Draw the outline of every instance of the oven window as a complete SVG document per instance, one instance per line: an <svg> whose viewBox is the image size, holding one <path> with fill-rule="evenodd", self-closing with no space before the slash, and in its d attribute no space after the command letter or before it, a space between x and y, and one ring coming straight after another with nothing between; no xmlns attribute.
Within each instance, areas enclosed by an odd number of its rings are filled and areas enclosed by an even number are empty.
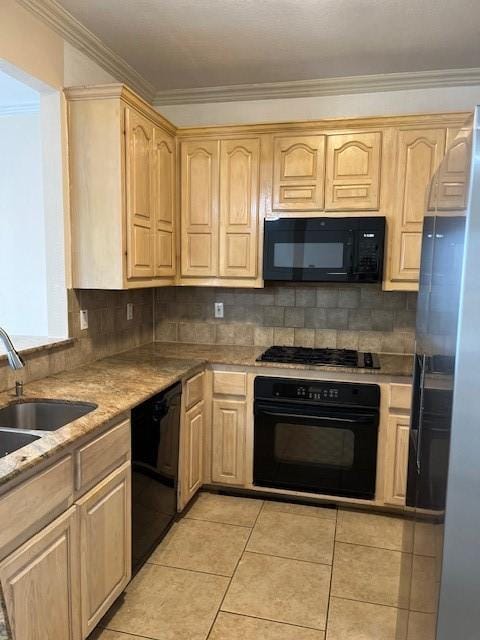
<svg viewBox="0 0 480 640"><path fill-rule="evenodd" d="M274 267L281 268L298 268L302 269L311 268L318 268L339 269L343 268L344 243L307 243L280 243L276 242L274 246Z"/></svg>
<svg viewBox="0 0 480 640"><path fill-rule="evenodd" d="M353 432L347 429L343 429L324 427L312 427L305 425L278 422L275 426L275 448L274 452L275 458L278 462L310 465L326 466L345 469L350 469L354 462L354 443L355 437Z"/></svg>

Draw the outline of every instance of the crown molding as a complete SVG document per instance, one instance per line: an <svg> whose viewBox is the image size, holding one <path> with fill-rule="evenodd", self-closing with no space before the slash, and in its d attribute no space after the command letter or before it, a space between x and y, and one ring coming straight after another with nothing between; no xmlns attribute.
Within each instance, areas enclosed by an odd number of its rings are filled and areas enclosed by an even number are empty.
<svg viewBox="0 0 480 640"><path fill-rule="evenodd" d="M87 55L119 81L123 82L133 89L147 101L152 102L155 95L155 87L134 69L120 56L102 42L99 38L83 25L71 14L66 10L55 0L17 0L17 2L40 19L72 45Z"/></svg>
<svg viewBox="0 0 480 640"><path fill-rule="evenodd" d="M442 70L370 75L271 83L231 85L190 89L178 89L158 91L153 101L154 106L182 104L291 98L312 97L420 89L475 85L480 84L480 68L470 68L468 69Z"/></svg>
<svg viewBox="0 0 480 640"><path fill-rule="evenodd" d="M40 109L39 103L23 103L25 104L10 105L0 106L0 117L6 116L21 115L25 115L35 113L39 113Z"/></svg>

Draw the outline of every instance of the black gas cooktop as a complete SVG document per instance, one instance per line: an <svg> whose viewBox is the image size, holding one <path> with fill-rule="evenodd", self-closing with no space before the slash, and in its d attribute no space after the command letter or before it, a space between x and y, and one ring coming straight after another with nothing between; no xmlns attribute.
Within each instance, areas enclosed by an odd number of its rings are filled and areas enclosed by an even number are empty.
<svg viewBox="0 0 480 640"><path fill-rule="evenodd" d="M359 352L355 350L343 349L313 348L282 346L273 346L266 350L256 361L284 363L306 364L324 366L336 366L356 368L380 369L378 355L368 352Z"/></svg>

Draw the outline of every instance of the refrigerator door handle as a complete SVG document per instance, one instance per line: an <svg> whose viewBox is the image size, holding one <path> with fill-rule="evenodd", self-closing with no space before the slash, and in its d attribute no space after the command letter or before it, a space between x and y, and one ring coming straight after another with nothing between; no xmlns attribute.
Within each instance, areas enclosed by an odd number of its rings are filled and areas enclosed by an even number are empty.
<svg viewBox="0 0 480 640"><path fill-rule="evenodd" d="M422 438L423 424L423 405L424 393L425 371L425 364L426 358L424 354L422 357L422 366L420 378L420 394L419 405L418 426L416 448L416 463L417 473L420 473L421 459Z"/></svg>

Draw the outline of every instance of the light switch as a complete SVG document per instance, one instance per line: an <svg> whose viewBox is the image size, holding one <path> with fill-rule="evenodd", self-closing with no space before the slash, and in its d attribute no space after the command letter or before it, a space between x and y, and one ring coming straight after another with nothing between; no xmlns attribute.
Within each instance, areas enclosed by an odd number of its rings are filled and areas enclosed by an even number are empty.
<svg viewBox="0 0 480 640"><path fill-rule="evenodd" d="M88 310L84 309L86 310L80 310L80 330L84 330L88 329Z"/></svg>
<svg viewBox="0 0 480 640"><path fill-rule="evenodd" d="M215 302L214 305L214 314L215 318L224 318L224 306L223 302Z"/></svg>

